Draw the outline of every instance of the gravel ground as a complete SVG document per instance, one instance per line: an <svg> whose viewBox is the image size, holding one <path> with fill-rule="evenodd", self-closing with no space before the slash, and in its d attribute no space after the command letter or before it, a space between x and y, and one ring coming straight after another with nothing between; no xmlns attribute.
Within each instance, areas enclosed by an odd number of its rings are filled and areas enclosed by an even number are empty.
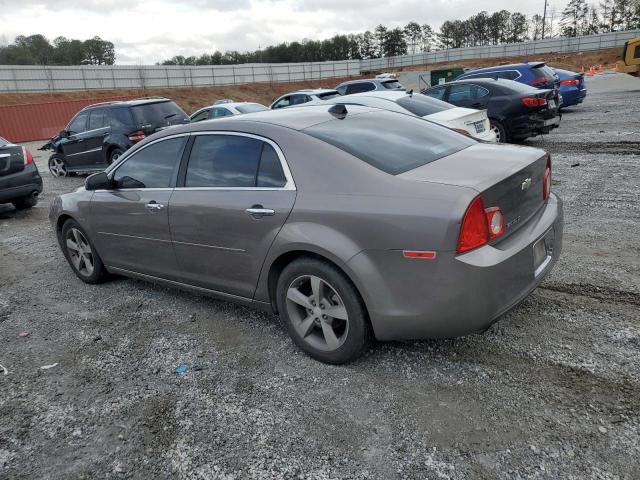
<svg viewBox="0 0 640 480"><path fill-rule="evenodd" d="M53 179L45 169L46 157L39 151L36 159L45 180L45 193L35 210L17 213L11 206L0 206L0 362L10 373L0 376L0 478L167 478L444 479L495 478L640 479L640 121L640 81L619 74L589 79L587 103L565 114L558 132L528 143L550 150L554 163L554 190L565 200L566 222L564 255L552 274L524 303L483 334L452 340L375 345L364 358L347 366L328 366L309 359L294 347L275 317L231 304L121 278L99 286L84 285L72 273L59 250L46 218L49 203L56 194L73 190L84 178ZM191 366L186 376L174 373L181 363Z"/></svg>

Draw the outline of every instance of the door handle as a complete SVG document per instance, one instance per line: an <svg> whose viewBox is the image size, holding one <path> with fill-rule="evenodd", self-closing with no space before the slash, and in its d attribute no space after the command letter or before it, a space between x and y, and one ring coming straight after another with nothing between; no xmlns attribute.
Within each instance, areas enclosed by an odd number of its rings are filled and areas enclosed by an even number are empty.
<svg viewBox="0 0 640 480"><path fill-rule="evenodd" d="M145 208L151 211L157 211L162 210L165 206L165 205L157 203L158 202L152 201L145 205Z"/></svg>
<svg viewBox="0 0 640 480"><path fill-rule="evenodd" d="M271 209L265 208L261 205L255 205L250 208L245 209L246 213L256 218L259 218L265 216L271 216L275 215L275 210Z"/></svg>

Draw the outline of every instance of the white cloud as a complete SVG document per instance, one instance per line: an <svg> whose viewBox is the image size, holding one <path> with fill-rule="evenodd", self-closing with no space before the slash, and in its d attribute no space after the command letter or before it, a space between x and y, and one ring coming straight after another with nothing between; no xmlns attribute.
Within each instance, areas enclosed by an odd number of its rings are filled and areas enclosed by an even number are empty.
<svg viewBox="0 0 640 480"><path fill-rule="evenodd" d="M76 3L65 0L0 0L0 23L3 27L1 40L8 43L17 35L41 33L51 39L61 35L71 38L87 39L96 35L115 43L118 64L153 63L179 54L186 56L221 50L252 50L285 41L326 38L339 33L354 33L374 28L379 24L393 27L405 25L409 21L431 24L436 29L444 20L467 17L481 10L496 11L504 8L529 14L539 13L531 3L524 0L514 0L506 6L504 0L485 0L474 2L466 0L397 0L393 3L364 0L183 0L179 2L168 0L151 0L143 2L133 2L129 0L84 0ZM559 12L564 0L551 0Z"/></svg>

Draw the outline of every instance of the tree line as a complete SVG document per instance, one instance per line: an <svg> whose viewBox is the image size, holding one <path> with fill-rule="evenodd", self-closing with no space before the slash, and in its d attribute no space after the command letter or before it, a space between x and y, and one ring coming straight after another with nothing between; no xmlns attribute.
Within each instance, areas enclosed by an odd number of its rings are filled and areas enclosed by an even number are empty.
<svg viewBox="0 0 640 480"><path fill-rule="evenodd" d="M284 43L249 52L228 51L185 57L179 55L160 63L164 65L216 65L250 63L313 62L376 58L419 53L442 49L503 44L559 36L568 37L640 28L640 0L600 0L598 7L583 0L570 0L560 13L554 9L548 10L546 18L538 14L529 17L521 13L504 10L492 13L482 11L464 20L449 20L444 22L437 32L429 25L411 21L404 27L389 28L379 24L374 30L356 34L336 35L329 39Z"/></svg>
<svg viewBox="0 0 640 480"><path fill-rule="evenodd" d="M40 34L27 36L23 35L16 37L13 44L6 46L0 46L0 65L113 65L115 61L115 48L112 42L106 41L97 36L83 41L59 36L51 44L47 38Z"/></svg>

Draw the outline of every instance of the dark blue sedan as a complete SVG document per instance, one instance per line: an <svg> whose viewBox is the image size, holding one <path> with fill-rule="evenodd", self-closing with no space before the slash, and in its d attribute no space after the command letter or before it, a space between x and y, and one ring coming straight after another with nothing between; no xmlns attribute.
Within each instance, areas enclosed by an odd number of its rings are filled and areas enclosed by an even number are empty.
<svg viewBox="0 0 640 480"><path fill-rule="evenodd" d="M562 108L578 105L578 104L582 103L587 94L587 90L585 84L583 74L560 69L554 69L560 80L560 93L562 97Z"/></svg>

